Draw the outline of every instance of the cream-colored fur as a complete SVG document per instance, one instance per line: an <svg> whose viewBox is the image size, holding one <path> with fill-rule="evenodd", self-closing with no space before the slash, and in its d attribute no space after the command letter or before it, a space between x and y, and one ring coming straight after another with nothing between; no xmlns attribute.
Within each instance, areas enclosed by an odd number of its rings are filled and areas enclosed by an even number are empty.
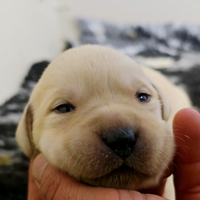
<svg viewBox="0 0 200 200"><path fill-rule="evenodd" d="M163 76L159 73L147 68L142 67L137 64L130 58L114 50L104 47L93 45L88 45L69 50L65 52L51 63L45 71L32 93L29 102L22 118L19 124L16 135L18 143L26 155L30 157L35 153L42 152L51 164L66 171L77 179L81 181L92 185L99 186L139 190L154 186L158 183L164 171L172 160L174 152L174 141L171 126L172 120L175 113L182 108L191 106L187 95L172 84ZM130 156L124 159L114 153L103 141L111 132L115 128L123 129L125 127L129 127L136 132L137 139L134 146L134 150ZM71 112L60 113L57 108L62 104L73 104ZM140 102L137 95L142 93L150 95L150 100L146 102Z"/></svg>

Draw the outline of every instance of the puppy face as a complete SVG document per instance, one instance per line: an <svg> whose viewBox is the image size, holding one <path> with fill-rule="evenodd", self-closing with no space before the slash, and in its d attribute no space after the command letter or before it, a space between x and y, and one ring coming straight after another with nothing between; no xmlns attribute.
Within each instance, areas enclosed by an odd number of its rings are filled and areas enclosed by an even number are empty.
<svg viewBox="0 0 200 200"><path fill-rule="evenodd" d="M143 189L157 184L162 175L172 158L174 147L173 137L166 121L167 115L165 107L168 105L163 105L162 96L155 88L143 73L141 68L131 59L113 50L104 47L94 46L85 46L66 51L49 65L33 92L26 110L17 130L17 140L23 150L28 156L32 155L35 148L44 154L51 164L67 172L80 181L96 186L110 187L128 189Z"/></svg>

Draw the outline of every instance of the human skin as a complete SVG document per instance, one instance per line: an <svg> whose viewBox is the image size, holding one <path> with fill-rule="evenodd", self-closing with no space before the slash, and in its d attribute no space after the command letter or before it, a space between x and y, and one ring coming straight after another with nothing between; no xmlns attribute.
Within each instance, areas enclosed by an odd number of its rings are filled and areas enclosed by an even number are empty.
<svg viewBox="0 0 200 200"><path fill-rule="evenodd" d="M28 200L100 200L166 200L166 198L162 197L162 193L164 186L165 179L161 180L160 186L151 191L147 194L143 194L139 192L135 191L121 190L97 187L92 187L78 182L64 172L51 166L46 160L42 154L31 160L29 174L29 185ZM200 153L199 149L200 145L200 114L196 111L192 109L183 109L177 113L174 119L173 126L174 134L177 147L174 160L174 166L176 166L173 171L176 191L176 200L196 200L200 199ZM160 195L149 194L153 192ZM169 172L165 173L169 175Z"/></svg>

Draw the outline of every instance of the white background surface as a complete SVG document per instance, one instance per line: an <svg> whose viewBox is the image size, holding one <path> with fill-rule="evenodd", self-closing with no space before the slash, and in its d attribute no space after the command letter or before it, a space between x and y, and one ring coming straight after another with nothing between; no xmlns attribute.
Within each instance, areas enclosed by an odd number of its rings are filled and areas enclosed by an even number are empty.
<svg viewBox="0 0 200 200"><path fill-rule="evenodd" d="M60 36L57 15L55 11L53 3L50 1L47 3L34 0L5 0L0 2L0 103L1 103L8 98L17 91L24 77L32 63L45 59L52 58L59 54L58 53L60 46Z"/></svg>
<svg viewBox="0 0 200 200"><path fill-rule="evenodd" d="M187 22L188 23L200 23L200 0L98 0L100 1L94 0L67 0L70 10L73 15L85 16L93 18L99 18L116 22L122 23L126 22L133 23L139 23L143 22L144 23L148 22L157 23L170 22L183 23Z"/></svg>
<svg viewBox="0 0 200 200"><path fill-rule="evenodd" d="M86 17L96 19L100 19L117 23L155 23L166 23L170 22L181 23L187 23L200 24L200 0L103 0L99 1L95 0L0 0L0 104L17 92L24 77L32 63L45 59L50 60L54 58L60 53L62 46L62 39L65 38L75 39L76 36L71 29L73 28L72 22L70 16Z"/></svg>

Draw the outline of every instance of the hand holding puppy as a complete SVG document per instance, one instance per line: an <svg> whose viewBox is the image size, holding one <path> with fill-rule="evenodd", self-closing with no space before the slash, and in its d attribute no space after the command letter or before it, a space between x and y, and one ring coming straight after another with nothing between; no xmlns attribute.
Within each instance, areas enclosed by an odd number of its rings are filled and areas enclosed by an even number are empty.
<svg viewBox="0 0 200 200"><path fill-rule="evenodd" d="M43 156L39 155L36 159L31 161L29 176L29 191L28 200L37 200L41 199L46 200L81 200L85 199L90 200L118 200L116 199L125 200L163 200L166 198L150 194L142 194L136 191L129 191L87 186L76 181L72 178L59 170L48 164ZM199 150L200 138L200 117L199 113L191 109L185 109L178 112L175 117L173 125L177 148L177 151L175 161L176 168L174 174L175 178L176 196L176 200L196 200L200 198L200 154Z"/></svg>

